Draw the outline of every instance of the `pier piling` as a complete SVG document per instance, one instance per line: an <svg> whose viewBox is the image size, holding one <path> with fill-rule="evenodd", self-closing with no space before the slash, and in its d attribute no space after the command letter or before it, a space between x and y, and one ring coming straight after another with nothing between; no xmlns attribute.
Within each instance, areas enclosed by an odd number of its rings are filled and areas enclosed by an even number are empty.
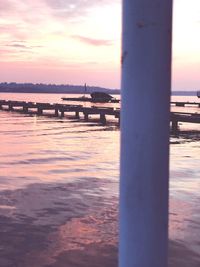
<svg viewBox="0 0 200 267"><path fill-rule="evenodd" d="M172 127L171 128L173 133L176 133L178 130L178 121L176 119L172 119Z"/></svg>
<svg viewBox="0 0 200 267"><path fill-rule="evenodd" d="M100 114L100 121L102 124L106 124L106 118L105 114Z"/></svg>
<svg viewBox="0 0 200 267"><path fill-rule="evenodd" d="M59 116L59 112L58 108L55 108L55 116L58 117Z"/></svg>
<svg viewBox="0 0 200 267"><path fill-rule="evenodd" d="M8 108L9 111L12 111L13 110L13 106L12 103L9 103Z"/></svg>
<svg viewBox="0 0 200 267"><path fill-rule="evenodd" d="M79 113L79 111L76 111L75 114L75 118L78 119L80 118Z"/></svg>
<svg viewBox="0 0 200 267"><path fill-rule="evenodd" d="M88 113L84 112L83 115L84 113L84 120L87 122L89 120L89 116Z"/></svg>
<svg viewBox="0 0 200 267"><path fill-rule="evenodd" d="M63 117L64 117L64 110L61 110L60 116Z"/></svg>
<svg viewBox="0 0 200 267"><path fill-rule="evenodd" d="M28 113L28 108L25 104L23 107L23 111L24 113Z"/></svg>
<svg viewBox="0 0 200 267"><path fill-rule="evenodd" d="M38 107L38 112L37 110L38 115L42 115L43 113L43 109L40 107Z"/></svg>

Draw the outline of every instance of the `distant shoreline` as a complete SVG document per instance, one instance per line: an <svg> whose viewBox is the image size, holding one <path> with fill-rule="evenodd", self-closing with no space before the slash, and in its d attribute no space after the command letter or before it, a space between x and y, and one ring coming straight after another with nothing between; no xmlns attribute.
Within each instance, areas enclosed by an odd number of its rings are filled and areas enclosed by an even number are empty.
<svg viewBox="0 0 200 267"><path fill-rule="evenodd" d="M93 86L77 85L68 85L60 84L62 85L50 84L42 84L22 83L0 83L0 92L9 93L47 93L68 94L83 94L90 93L98 91L99 92L104 92L110 94L120 94L120 90L118 89L110 89L101 87Z"/></svg>
<svg viewBox="0 0 200 267"><path fill-rule="evenodd" d="M87 86L85 92L85 86L79 85L63 85L47 84L43 84L21 83L0 83L0 93L38 93L59 94L89 94L93 92L103 92L114 95L118 94L119 95L121 90L117 89L110 89L101 87L91 86ZM196 96L197 94L197 89L196 91L192 90L194 91L172 91L171 95L182 96Z"/></svg>

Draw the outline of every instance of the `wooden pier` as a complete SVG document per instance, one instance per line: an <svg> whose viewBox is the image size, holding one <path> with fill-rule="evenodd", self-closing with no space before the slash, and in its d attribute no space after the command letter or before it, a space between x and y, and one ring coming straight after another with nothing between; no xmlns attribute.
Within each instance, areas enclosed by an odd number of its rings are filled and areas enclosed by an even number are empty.
<svg viewBox="0 0 200 267"><path fill-rule="evenodd" d="M171 128L173 132L177 132L178 130L178 124L179 122L194 123L200 123L200 113L193 113L177 112L171 112L171 118L170 116L171 124L172 127Z"/></svg>
<svg viewBox="0 0 200 267"><path fill-rule="evenodd" d="M4 100L0 100L0 110L15 111L26 113L34 113L38 115L42 115L49 114L49 111L53 112L53 115L57 117L64 117L66 113L74 113L74 118L79 119L83 118L85 121L89 121L89 117L93 115L99 115L99 122L106 125L107 116L111 116L115 118L120 122L120 108L104 107L98 107L94 106L90 107L85 107L81 105L72 105L60 104L50 103L32 102L18 101ZM176 132L178 129L178 122L196 123L200 123L200 113L193 113L175 112L171 112L170 120L172 127L172 131ZM48 111L46 114L45 111Z"/></svg>
<svg viewBox="0 0 200 267"><path fill-rule="evenodd" d="M173 106L183 107L188 106L200 107L200 102L178 102L172 101L171 104Z"/></svg>
<svg viewBox="0 0 200 267"><path fill-rule="evenodd" d="M99 115L99 120L102 124L106 124L106 116L111 116L118 119L119 122L120 120L120 109L116 108L109 107L103 108L105 107L98 107L94 106L90 107L85 107L81 105L76 105L56 104L50 103L32 102L18 101L4 100L0 100L0 109L10 111L15 111L27 113L34 113L38 115L44 115L44 111L53 111L54 116L59 117L64 117L66 112L67 113L74 113L76 119L81 119L81 114L85 121L88 121L90 115Z"/></svg>

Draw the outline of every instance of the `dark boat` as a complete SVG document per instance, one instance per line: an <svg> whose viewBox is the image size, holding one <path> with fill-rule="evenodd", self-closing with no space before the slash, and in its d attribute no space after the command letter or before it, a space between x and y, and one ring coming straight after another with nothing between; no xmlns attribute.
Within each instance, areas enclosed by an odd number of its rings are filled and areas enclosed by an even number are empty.
<svg viewBox="0 0 200 267"><path fill-rule="evenodd" d="M63 97L62 100L73 101L82 101L86 102L101 103L119 103L120 100L116 99L112 96L106 93L102 92L94 92L89 95L92 97L86 97L85 95L80 97L67 98Z"/></svg>
<svg viewBox="0 0 200 267"><path fill-rule="evenodd" d="M197 91L197 97L200 98L200 91Z"/></svg>
<svg viewBox="0 0 200 267"><path fill-rule="evenodd" d="M94 102L99 102L103 103L106 102L110 102L113 98L112 96L106 93L102 92L94 92L90 94L91 98L91 101Z"/></svg>

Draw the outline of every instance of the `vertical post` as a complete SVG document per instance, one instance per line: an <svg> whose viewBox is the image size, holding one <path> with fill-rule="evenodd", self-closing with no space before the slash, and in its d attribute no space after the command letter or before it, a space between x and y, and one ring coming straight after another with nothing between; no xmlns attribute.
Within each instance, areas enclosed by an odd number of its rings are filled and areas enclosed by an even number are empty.
<svg viewBox="0 0 200 267"><path fill-rule="evenodd" d="M120 120L121 122L120 118L120 115L119 115L118 119L118 123L120 126Z"/></svg>
<svg viewBox="0 0 200 267"><path fill-rule="evenodd" d="M43 110L42 107L38 107L38 115L42 115L43 114Z"/></svg>
<svg viewBox="0 0 200 267"><path fill-rule="evenodd" d="M88 113L84 112L84 120L87 121L89 120L89 116Z"/></svg>
<svg viewBox="0 0 200 267"><path fill-rule="evenodd" d="M100 121L104 126L106 123L106 118L105 114L101 113L100 114Z"/></svg>
<svg viewBox="0 0 200 267"><path fill-rule="evenodd" d="M172 131L173 133L177 133L178 129L178 120L174 118L173 120L172 118Z"/></svg>
<svg viewBox="0 0 200 267"><path fill-rule="evenodd" d="M9 103L8 108L9 111L12 111L13 110L13 106L12 103Z"/></svg>
<svg viewBox="0 0 200 267"><path fill-rule="evenodd" d="M120 179L120 224L119 267L167 267L168 249L168 202L169 150L170 100L171 72L171 40L172 0L123 0L123 33L122 56L122 103L121 110L121 150Z"/></svg>
<svg viewBox="0 0 200 267"><path fill-rule="evenodd" d="M64 110L60 110L61 112L61 117L64 117Z"/></svg>
<svg viewBox="0 0 200 267"><path fill-rule="evenodd" d="M58 107L57 109L55 106L55 116L58 117L59 115Z"/></svg>
<svg viewBox="0 0 200 267"><path fill-rule="evenodd" d="M28 113L28 106L24 105L23 108L23 112Z"/></svg>
<svg viewBox="0 0 200 267"><path fill-rule="evenodd" d="M79 111L76 111L75 114L75 118L78 119L80 118L79 113Z"/></svg>

